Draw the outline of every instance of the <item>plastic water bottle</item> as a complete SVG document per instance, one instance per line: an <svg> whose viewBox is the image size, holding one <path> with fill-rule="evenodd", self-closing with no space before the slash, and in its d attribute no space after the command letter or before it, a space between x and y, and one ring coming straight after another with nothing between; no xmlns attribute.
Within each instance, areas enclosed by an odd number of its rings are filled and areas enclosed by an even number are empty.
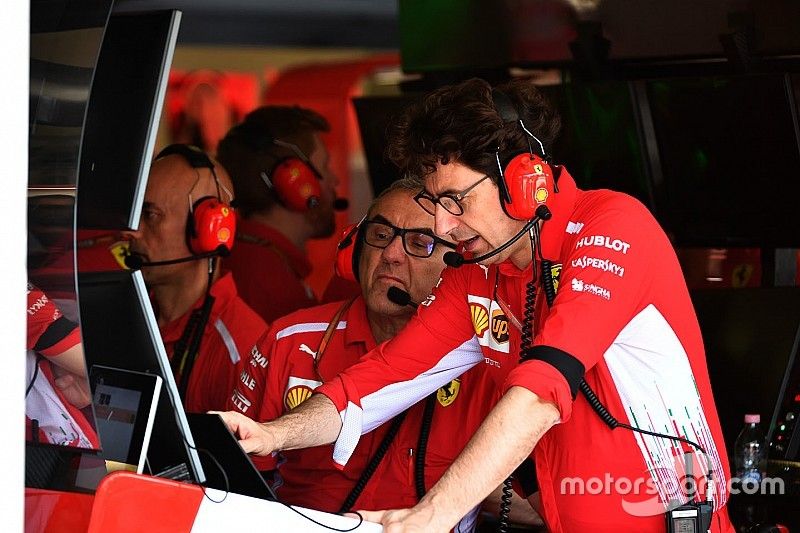
<svg viewBox="0 0 800 533"><path fill-rule="evenodd" d="M768 450L765 435L760 425L760 414L748 414L744 416L745 426L739 434L734 445L734 458L736 474L740 481L745 491L758 489L766 470L767 452Z"/></svg>

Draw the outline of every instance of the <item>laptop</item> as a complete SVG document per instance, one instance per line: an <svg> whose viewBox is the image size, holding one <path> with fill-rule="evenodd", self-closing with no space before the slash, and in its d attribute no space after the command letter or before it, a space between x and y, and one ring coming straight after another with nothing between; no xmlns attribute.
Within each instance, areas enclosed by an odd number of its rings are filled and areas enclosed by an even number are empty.
<svg viewBox="0 0 800 533"><path fill-rule="evenodd" d="M90 374L90 380L95 418L102 451L101 455L105 462L107 472L126 470L141 474L144 470L146 458L162 384L162 379L158 375L107 367L100 365L93 365Z"/></svg>
<svg viewBox="0 0 800 533"><path fill-rule="evenodd" d="M218 414L186 413L187 418L200 458L203 469L206 475L206 486L220 490L272 501L278 501L277 497L238 442Z"/></svg>

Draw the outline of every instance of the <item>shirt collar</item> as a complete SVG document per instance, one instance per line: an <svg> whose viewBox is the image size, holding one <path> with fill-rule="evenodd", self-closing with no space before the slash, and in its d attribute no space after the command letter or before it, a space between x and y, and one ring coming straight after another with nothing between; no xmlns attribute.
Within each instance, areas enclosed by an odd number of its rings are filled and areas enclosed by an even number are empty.
<svg viewBox="0 0 800 533"><path fill-rule="evenodd" d="M231 273L225 273L212 285L210 293L215 299L209 318L209 324L215 322L216 320L227 307L238 295L234 281ZM205 294L198 299L186 313L177 319L172 321L161 328L161 334L164 342L173 342L178 340L182 334L191 312L201 307L204 300Z"/></svg>
<svg viewBox="0 0 800 533"><path fill-rule="evenodd" d="M344 332L345 336L344 340L347 345L358 343L363 343L367 350L371 350L377 345L370 327L367 315L366 305L363 297L359 295L347 311L344 318L347 320L347 327Z"/></svg>
<svg viewBox="0 0 800 533"><path fill-rule="evenodd" d="M239 217L237 221L237 235L243 235L265 241L269 244L273 245L276 249L288 262L290 268L297 273L300 278L304 278L311 273L312 267L307 255L303 249L299 248L287 238L278 230L263 223ZM258 246L258 243L250 243L240 238L240 244Z"/></svg>

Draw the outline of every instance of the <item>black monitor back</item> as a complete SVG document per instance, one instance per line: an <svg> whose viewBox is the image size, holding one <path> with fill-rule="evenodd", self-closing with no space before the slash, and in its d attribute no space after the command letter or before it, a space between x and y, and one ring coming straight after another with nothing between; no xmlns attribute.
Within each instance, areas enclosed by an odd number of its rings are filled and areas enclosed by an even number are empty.
<svg viewBox="0 0 800 533"><path fill-rule="evenodd" d="M764 431L771 429L775 422L776 406L800 326L800 288L792 287L750 289L710 289L693 291L692 296L703 336L712 388L727 448L731 452L733 442L744 424L744 415L748 413L760 413Z"/></svg>
<svg viewBox="0 0 800 533"><path fill-rule="evenodd" d="M81 152L80 171L78 182L78 228L116 230L137 228L167 82L181 14L177 11L154 11L156 12L113 14L109 19L92 85Z"/></svg>
<svg viewBox="0 0 800 533"><path fill-rule="evenodd" d="M89 368L96 364L114 368L156 374L163 378L163 391L159 398L147 459L148 473L157 475L172 467L185 465L189 480L201 482L205 479L174 379L140 272L120 271L97 273L79 273L78 280L81 321L86 360Z"/></svg>

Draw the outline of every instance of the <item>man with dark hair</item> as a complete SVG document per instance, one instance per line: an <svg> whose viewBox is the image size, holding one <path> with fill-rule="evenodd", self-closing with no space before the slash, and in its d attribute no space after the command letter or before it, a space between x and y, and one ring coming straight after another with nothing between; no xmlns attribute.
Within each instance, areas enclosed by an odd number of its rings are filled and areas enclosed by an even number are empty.
<svg viewBox="0 0 800 533"><path fill-rule="evenodd" d="M304 248L308 239L329 238L335 230L334 209L336 177L329 168L329 154L319 135L330 130L328 122L316 112L298 107L264 106L249 113L242 122L229 131L218 145L218 158L231 176L237 199L237 209L241 217L237 234L237 245L224 265L232 271L241 296L268 323L290 312L316 304L317 298L304 280L312 270Z"/></svg>
<svg viewBox="0 0 800 533"><path fill-rule="evenodd" d="M423 190L415 200L435 217L435 232L457 240L466 255L450 254L441 280L415 316L397 336L324 385L303 406L272 423L258 425L236 413L225 414L246 450L259 454L335 441L334 459L346 454L367 419L388 417L473 364L492 375L503 396L451 468L414 508L365 514L365 519L383 522L386 531L444 531L507 476L530 454L535 463L543 518L549 531L665 531L665 514L696 499L710 503L676 511L675 519L696 515L703 520L690 519L692 530L733 531L727 512L729 466L707 372L701 334L681 270L668 239L646 208L629 196L608 190L581 191L566 169L547 162L546 148L558 131L558 118L532 84L519 79L494 90L481 79L439 89L408 111L393 130L389 153L397 164L422 177ZM697 493L684 490L686 478L696 481ZM419 386L433 375L440 379L426 387Z"/></svg>

